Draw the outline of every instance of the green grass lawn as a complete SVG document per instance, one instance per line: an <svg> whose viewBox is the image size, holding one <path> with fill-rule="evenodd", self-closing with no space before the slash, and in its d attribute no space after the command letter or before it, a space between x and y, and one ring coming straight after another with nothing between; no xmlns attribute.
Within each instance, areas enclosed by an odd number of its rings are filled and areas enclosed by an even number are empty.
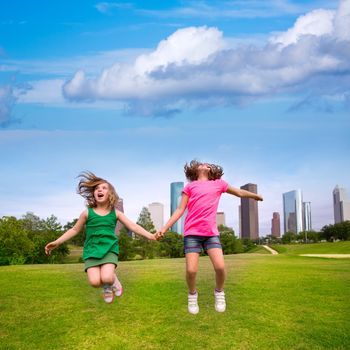
<svg viewBox="0 0 350 350"><path fill-rule="evenodd" d="M261 245L257 245L251 249L247 252L248 254L252 253L265 254L271 254L270 252Z"/></svg>
<svg viewBox="0 0 350 350"><path fill-rule="evenodd" d="M83 249L84 248L80 246L68 245L70 251L69 255L65 257L63 262L66 263L77 263L82 262Z"/></svg>
<svg viewBox="0 0 350 350"><path fill-rule="evenodd" d="M345 259L339 260L313 259L288 255L240 254L225 257L228 274L226 287L227 311L221 315L215 311L213 298L214 274L208 257L201 257L198 284L200 313L192 316L187 311L187 296L184 278L184 259L165 259L142 261L120 262L118 273L125 289L125 294L111 305L104 304L99 291L88 285L82 264L12 266L0 267L0 349L12 350L31 349L85 349L121 349L125 350L150 349L260 349L340 349L350 349L350 261Z"/></svg>
<svg viewBox="0 0 350 350"><path fill-rule="evenodd" d="M327 242L322 243L300 244L276 245L269 245L274 249L278 251L278 252L282 254L284 253L293 255L306 254L350 254L350 241L342 241L338 242L331 243Z"/></svg>

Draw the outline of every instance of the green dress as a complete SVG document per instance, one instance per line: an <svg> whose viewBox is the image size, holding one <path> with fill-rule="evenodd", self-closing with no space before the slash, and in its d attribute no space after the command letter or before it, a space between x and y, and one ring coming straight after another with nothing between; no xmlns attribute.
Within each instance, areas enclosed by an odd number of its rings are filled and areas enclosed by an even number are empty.
<svg viewBox="0 0 350 350"><path fill-rule="evenodd" d="M86 224L86 239L84 243L83 259L85 263L85 270L93 266L97 266L108 263L112 263L117 265L118 261L119 248L118 239L115 233L115 229L117 221L116 213L114 209L107 214L102 216L94 212L93 208L88 208L88 218Z"/></svg>

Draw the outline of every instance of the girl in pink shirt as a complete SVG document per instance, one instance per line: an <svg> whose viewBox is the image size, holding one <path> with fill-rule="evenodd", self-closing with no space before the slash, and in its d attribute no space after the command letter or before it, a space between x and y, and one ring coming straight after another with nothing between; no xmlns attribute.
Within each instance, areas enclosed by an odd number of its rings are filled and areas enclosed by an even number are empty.
<svg viewBox="0 0 350 350"><path fill-rule="evenodd" d="M225 293L224 294L225 270L224 259L219 234L216 223L216 214L221 194L225 192L240 197L244 197L262 201L263 199L260 195L244 190L232 187L228 183L221 179L223 173L223 169L217 165L201 163L193 159L188 166L187 162L184 168L186 177L190 181L183 190L182 197L180 204L164 227L157 234L157 239L162 238L169 228L175 224L178 219L182 216L186 209L188 210L185 221L184 230L184 247L186 259L186 279L189 291L188 296L188 311L193 314L199 313L198 300L198 295L196 287L196 276L198 268L199 255L203 249L209 256L214 268L216 275L216 287L214 292L215 300L215 309L219 312L224 312L226 308Z"/></svg>

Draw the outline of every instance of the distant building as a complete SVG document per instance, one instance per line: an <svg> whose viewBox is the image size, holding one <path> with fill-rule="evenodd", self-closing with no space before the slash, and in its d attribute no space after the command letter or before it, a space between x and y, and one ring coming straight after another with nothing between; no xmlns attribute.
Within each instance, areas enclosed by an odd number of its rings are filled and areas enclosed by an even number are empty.
<svg viewBox="0 0 350 350"><path fill-rule="evenodd" d="M280 214L277 212L273 212L273 216L271 222L271 235L277 238L279 238L281 233L280 224Z"/></svg>
<svg viewBox="0 0 350 350"><path fill-rule="evenodd" d="M283 194L283 199L284 221L284 233L289 232L298 233L303 231L303 224L302 201L302 194L301 190L294 190Z"/></svg>
<svg viewBox="0 0 350 350"><path fill-rule="evenodd" d="M155 203L151 203L148 205L148 209L150 213L152 221L157 232L158 231L164 226L164 206L162 203L154 202Z"/></svg>
<svg viewBox="0 0 350 350"><path fill-rule="evenodd" d="M116 205L116 209L123 213L124 213L123 200L122 198L119 198ZM116 227L115 231L118 235L121 229L124 226L118 219Z"/></svg>
<svg viewBox="0 0 350 350"><path fill-rule="evenodd" d="M240 212L241 222L241 238L248 238L254 240L258 239L259 237L258 211L258 204L256 200L249 198L241 198L241 208ZM240 188L254 193L257 193L257 185L255 184L249 183Z"/></svg>
<svg viewBox="0 0 350 350"><path fill-rule="evenodd" d="M239 205L238 208L238 212L239 228L239 238L242 238L242 225L241 210L241 205Z"/></svg>
<svg viewBox="0 0 350 350"><path fill-rule="evenodd" d="M348 220L350 220L350 203L347 198L346 188L342 188L337 185L334 189L333 192L333 199L334 217L334 221L335 223L339 223Z"/></svg>
<svg viewBox="0 0 350 350"><path fill-rule="evenodd" d="M217 226L223 225L226 226L225 213L223 212L217 212L216 217L216 222Z"/></svg>
<svg viewBox="0 0 350 350"><path fill-rule="evenodd" d="M172 182L170 186L171 197L170 204L170 215L172 215L179 205L182 197L182 192L184 187L184 183L182 182ZM172 232L183 233L184 229L184 222L185 214L171 227Z"/></svg>
<svg viewBox="0 0 350 350"><path fill-rule="evenodd" d="M303 202L302 207L303 205L303 231L311 231L312 229L311 210L311 202Z"/></svg>

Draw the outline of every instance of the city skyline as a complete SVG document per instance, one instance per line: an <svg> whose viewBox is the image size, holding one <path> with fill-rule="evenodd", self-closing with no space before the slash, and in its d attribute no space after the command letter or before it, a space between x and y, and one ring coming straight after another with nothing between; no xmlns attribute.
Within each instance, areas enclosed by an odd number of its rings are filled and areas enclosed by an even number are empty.
<svg viewBox="0 0 350 350"><path fill-rule="evenodd" d="M350 46L350 1L298 0L256 2L226 1L200 2L186 1L147 2L136 0L124 6L89 0L33 3L14 0L0 4L0 216L21 216L30 211L42 218L54 215L64 224L79 216L84 208L84 200L76 193L77 175L86 169L111 182L124 202L124 213L135 222L144 206L153 202L164 202L166 220L170 213L169 183L179 181L187 182L182 167L193 159L221 165L224 170L223 179L236 188L246 183L256 183L264 200L259 205L259 225L262 235L271 231L271 212L284 212L281 194L300 187L306 199L312 203L312 228L317 230L334 221L332 192L336 184L349 189L350 124L349 120L350 62L345 48ZM218 209L226 213L226 224L239 233L238 197L223 194Z"/></svg>
<svg viewBox="0 0 350 350"><path fill-rule="evenodd" d="M239 238L246 238L254 240L258 239L261 234L259 230L258 201L250 198L244 198L244 197L240 199L241 203L240 208L240 213L241 230L239 233ZM242 189L254 193L258 194L257 186L256 184L248 183L240 187Z"/></svg>
<svg viewBox="0 0 350 350"><path fill-rule="evenodd" d="M273 212L273 215L271 221L271 235L277 238L281 237L281 229L280 214L277 212Z"/></svg>
<svg viewBox="0 0 350 350"><path fill-rule="evenodd" d="M184 186L184 182L172 182L170 185L170 212L169 217L171 216L178 207L180 203ZM179 233L183 233L184 229L184 221L186 213L186 211L180 219L171 227L171 231Z"/></svg>
<svg viewBox="0 0 350 350"><path fill-rule="evenodd" d="M289 232L298 233L303 231L303 215L302 208L303 198L302 193L300 189L294 190L284 193L283 194L283 213L284 229L284 233Z"/></svg>
<svg viewBox="0 0 350 350"><path fill-rule="evenodd" d="M334 217L334 221L335 223L339 223L348 220L350 220L350 201L348 200L347 193L346 189L338 186L337 184L333 191L333 199Z"/></svg>
<svg viewBox="0 0 350 350"><path fill-rule="evenodd" d="M150 213L152 221L156 231L160 231L161 229L164 225L164 205L161 203L157 202L153 202L148 205L148 209Z"/></svg>

